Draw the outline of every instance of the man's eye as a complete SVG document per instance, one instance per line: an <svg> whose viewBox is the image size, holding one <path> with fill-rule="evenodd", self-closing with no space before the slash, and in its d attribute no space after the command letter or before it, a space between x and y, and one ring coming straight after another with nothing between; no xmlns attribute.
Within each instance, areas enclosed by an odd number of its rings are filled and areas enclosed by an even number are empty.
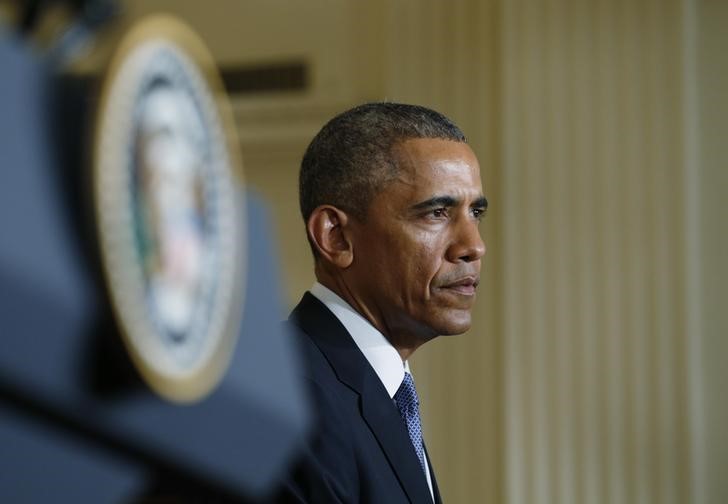
<svg viewBox="0 0 728 504"><path fill-rule="evenodd" d="M479 220L483 218L485 214L485 210L481 208L474 208L473 207L472 212L475 218L479 219Z"/></svg>
<svg viewBox="0 0 728 504"><path fill-rule="evenodd" d="M447 213L445 208L437 208L432 211L432 215L435 217L439 218L441 217L445 217Z"/></svg>

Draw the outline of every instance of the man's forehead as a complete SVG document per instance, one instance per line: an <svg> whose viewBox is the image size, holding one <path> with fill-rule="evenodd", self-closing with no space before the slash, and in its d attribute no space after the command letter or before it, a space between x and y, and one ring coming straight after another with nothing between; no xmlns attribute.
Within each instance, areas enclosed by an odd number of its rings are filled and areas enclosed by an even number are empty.
<svg viewBox="0 0 728 504"><path fill-rule="evenodd" d="M482 196L482 186L478 161L474 154L468 145L464 143L439 139L412 139L401 143L396 151L398 168L396 182L410 187L412 191L426 192L456 191L462 193L477 193Z"/></svg>
<svg viewBox="0 0 728 504"><path fill-rule="evenodd" d="M459 161L474 166L479 169L478 161L468 143L438 138L414 138L401 141L393 147L393 153L399 165L406 166L429 162L440 164L447 162Z"/></svg>

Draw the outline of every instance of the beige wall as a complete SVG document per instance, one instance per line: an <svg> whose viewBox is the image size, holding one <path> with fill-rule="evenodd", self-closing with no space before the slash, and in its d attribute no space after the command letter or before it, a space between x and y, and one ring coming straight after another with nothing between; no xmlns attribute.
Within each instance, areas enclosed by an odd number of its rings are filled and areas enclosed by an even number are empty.
<svg viewBox="0 0 728 504"><path fill-rule="evenodd" d="M467 335L435 341L415 355L413 366L422 397L425 434L446 502L500 503L720 503L728 496L723 470L728 462L728 403L725 399L728 311L724 309L728 250L725 222L727 88L728 7L718 0L527 0L225 1L134 1L127 2L129 16L167 8L184 17L202 34L221 63L228 65L297 58L310 64L312 88L302 92L234 97L249 185L263 192L272 210L290 304L312 283L311 263L297 208L297 166L307 142L330 116L356 103L374 98L418 102L444 111L464 128L480 160L491 208L483 230L488 250L474 326Z"/></svg>
<svg viewBox="0 0 728 504"><path fill-rule="evenodd" d="M681 8L679 1L553 2L508 2L504 12L504 188L506 220L503 225L504 269L504 328L506 371L506 496L513 503L579 503L636 502L679 503L690 502L688 379L685 298L685 195L682 190L684 167Z"/></svg>
<svg viewBox="0 0 728 504"><path fill-rule="evenodd" d="M690 263L694 280L691 291L695 296L693 333L700 336L696 346L696 354L694 387L696 419L696 477L701 485L702 502L716 504L728 501L728 481L725 476L725 469L728 465L728 398L725 388L728 378L726 359L728 355L728 311L725 304L728 299L728 235L726 221L726 193L728 187L728 146L725 135L728 130L728 67L725 50L728 45L728 3L711 0L699 0L692 5L695 62L689 70L694 94L694 152L686 185L692 192L691 225L694 231L690 236L692 254Z"/></svg>

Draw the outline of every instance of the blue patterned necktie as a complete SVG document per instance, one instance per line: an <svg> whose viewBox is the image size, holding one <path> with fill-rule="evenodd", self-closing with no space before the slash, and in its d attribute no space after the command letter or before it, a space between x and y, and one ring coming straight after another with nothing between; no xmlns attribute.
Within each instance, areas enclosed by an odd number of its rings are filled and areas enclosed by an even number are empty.
<svg viewBox="0 0 728 504"><path fill-rule="evenodd" d="M410 373L405 372L404 380L395 394L393 398L400 412L402 418L406 425L409 435L411 441L424 473L426 471L425 466L424 450L419 412L419 402L413 379Z"/></svg>

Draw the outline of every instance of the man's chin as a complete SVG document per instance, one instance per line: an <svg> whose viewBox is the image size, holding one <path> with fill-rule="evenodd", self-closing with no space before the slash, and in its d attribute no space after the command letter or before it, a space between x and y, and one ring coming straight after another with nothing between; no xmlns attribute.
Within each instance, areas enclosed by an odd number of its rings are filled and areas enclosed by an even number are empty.
<svg viewBox="0 0 728 504"><path fill-rule="evenodd" d="M438 321L438 324L434 327L437 333L442 336L450 336L463 334L469 330L472 324L472 319L470 311Z"/></svg>
<svg viewBox="0 0 728 504"><path fill-rule="evenodd" d="M456 336L461 335L468 331L470 329L470 325L469 325L462 328L455 329L448 331L444 331L440 333L440 336Z"/></svg>

